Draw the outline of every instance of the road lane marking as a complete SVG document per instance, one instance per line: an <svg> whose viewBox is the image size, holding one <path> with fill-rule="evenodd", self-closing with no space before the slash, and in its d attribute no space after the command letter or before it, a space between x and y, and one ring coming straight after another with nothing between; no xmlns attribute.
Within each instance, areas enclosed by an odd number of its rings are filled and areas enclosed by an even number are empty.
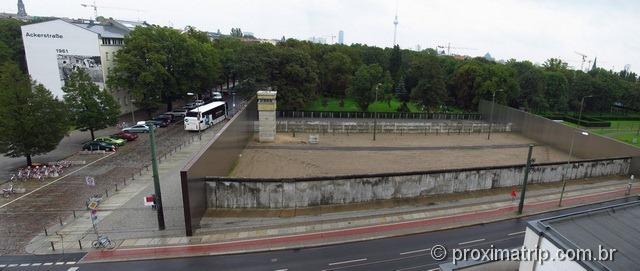
<svg viewBox="0 0 640 271"><path fill-rule="evenodd" d="M23 267L30 266L30 264L28 263L24 263L26 264L21 264L18 266Z"/></svg>
<svg viewBox="0 0 640 271"><path fill-rule="evenodd" d="M33 263L32 266L39 266L43 264L40 263Z"/></svg>
<svg viewBox="0 0 640 271"><path fill-rule="evenodd" d="M77 263L74 261L69 261L65 263L67 264L65 265L72 265Z"/></svg>
<svg viewBox="0 0 640 271"><path fill-rule="evenodd" d="M109 157L114 154L116 153L114 152L104 157L97 159L97 160L83 166L57 179L46 184L15 199L7 203L0 206L0 209L5 207L13 203L14 202L19 200L46 187L59 181L91 165L97 162Z"/></svg>
<svg viewBox="0 0 640 271"><path fill-rule="evenodd" d="M18 266L18 264L10 264L6 267L14 267Z"/></svg>
<svg viewBox="0 0 640 271"><path fill-rule="evenodd" d="M0 268L3 268L7 266L4 264L0 264Z"/></svg>
<svg viewBox="0 0 640 271"><path fill-rule="evenodd" d="M400 255L404 255L409 254L417 253L429 251L432 249L430 248L426 248L428 249L422 249L410 251L400 253Z"/></svg>
<svg viewBox="0 0 640 271"><path fill-rule="evenodd" d="M472 243L474 243L483 241L487 240L483 238L484 239L480 239L464 242L458 243L458 245L464 245Z"/></svg>
<svg viewBox="0 0 640 271"><path fill-rule="evenodd" d="M79 269L79 267L72 267L68 269L66 270L68 271L75 271Z"/></svg>
<svg viewBox="0 0 640 271"><path fill-rule="evenodd" d="M52 262L48 262L43 264L45 266L49 266L53 264Z"/></svg>
<svg viewBox="0 0 640 271"><path fill-rule="evenodd" d="M276 269L278 270L274 270L277 271L288 271L288 269Z"/></svg>
<svg viewBox="0 0 640 271"><path fill-rule="evenodd" d="M518 235L526 232L524 231L518 231L520 232L509 233L508 236Z"/></svg>
<svg viewBox="0 0 640 271"><path fill-rule="evenodd" d="M362 258L358 259L344 261L331 263L328 264L329 266L345 264L351 263L358 262L366 261L368 259L366 258Z"/></svg>
<svg viewBox="0 0 640 271"><path fill-rule="evenodd" d="M63 265L66 263L64 262L56 262L55 265Z"/></svg>
<svg viewBox="0 0 640 271"><path fill-rule="evenodd" d="M439 268L435 268L427 270L428 271L436 271L441 269Z"/></svg>

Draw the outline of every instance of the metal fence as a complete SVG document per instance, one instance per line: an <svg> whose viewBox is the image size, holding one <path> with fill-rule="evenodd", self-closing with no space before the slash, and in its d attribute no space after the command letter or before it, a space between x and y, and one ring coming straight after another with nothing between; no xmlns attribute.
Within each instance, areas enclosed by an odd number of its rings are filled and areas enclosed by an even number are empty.
<svg viewBox="0 0 640 271"><path fill-rule="evenodd" d="M482 120L482 114L478 113L440 113L436 112L430 113L417 113L395 112L335 112L313 111L276 111L276 117L281 118L335 118L358 119L376 118L383 119L423 119L446 120Z"/></svg>

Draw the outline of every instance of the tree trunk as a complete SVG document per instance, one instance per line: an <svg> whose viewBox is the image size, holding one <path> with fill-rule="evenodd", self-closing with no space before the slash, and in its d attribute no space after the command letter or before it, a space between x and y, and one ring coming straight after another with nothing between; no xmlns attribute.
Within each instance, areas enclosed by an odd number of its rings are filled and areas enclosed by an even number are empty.
<svg viewBox="0 0 640 271"><path fill-rule="evenodd" d="M91 139L92 141L95 140L94 129L92 128L89 129L91 135Z"/></svg>
<svg viewBox="0 0 640 271"><path fill-rule="evenodd" d="M226 88L229 89L230 82L230 78L228 75L226 78Z"/></svg>
<svg viewBox="0 0 640 271"><path fill-rule="evenodd" d="M25 155L27 162L27 166L31 166L32 165L32 161L31 156L32 155L28 154L26 155Z"/></svg>

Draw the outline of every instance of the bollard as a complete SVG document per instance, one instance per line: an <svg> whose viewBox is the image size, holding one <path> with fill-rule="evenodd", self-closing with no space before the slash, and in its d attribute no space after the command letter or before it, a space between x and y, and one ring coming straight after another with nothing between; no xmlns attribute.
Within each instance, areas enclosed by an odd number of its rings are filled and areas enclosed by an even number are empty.
<svg viewBox="0 0 640 271"><path fill-rule="evenodd" d="M53 252L54 250L55 252L55 249L53 241L50 241L51 247Z"/></svg>
<svg viewBox="0 0 640 271"><path fill-rule="evenodd" d="M135 174L133 173L130 175L132 176L131 179L134 180L135 180Z"/></svg>
<svg viewBox="0 0 640 271"><path fill-rule="evenodd" d="M46 228L44 228L45 236L48 236L48 232Z"/></svg>
<svg viewBox="0 0 640 271"><path fill-rule="evenodd" d="M73 210L73 215L74 219L78 218L76 216L76 212L77 211Z"/></svg>
<svg viewBox="0 0 640 271"><path fill-rule="evenodd" d="M60 217L59 218L59 222L62 227L63 225L63 223Z"/></svg>
<svg viewBox="0 0 640 271"><path fill-rule="evenodd" d="M123 177L123 182L126 187L126 179L127 178Z"/></svg>
<svg viewBox="0 0 640 271"><path fill-rule="evenodd" d="M82 245L81 240L78 240L79 248L81 251L83 249Z"/></svg>
<svg viewBox="0 0 640 271"><path fill-rule="evenodd" d="M109 197L108 192L107 188L106 190L105 188L105 193L106 197Z"/></svg>
<svg viewBox="0 0 640 271"><path fill-rule="evenodd" d="M118 191L118 187L116 182L115 187L115 191L117 192Z"/></svg>

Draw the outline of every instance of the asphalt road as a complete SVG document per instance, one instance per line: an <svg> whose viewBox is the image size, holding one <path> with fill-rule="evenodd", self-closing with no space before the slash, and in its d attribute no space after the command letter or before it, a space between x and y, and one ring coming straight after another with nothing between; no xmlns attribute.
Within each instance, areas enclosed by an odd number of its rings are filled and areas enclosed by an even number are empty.
<svg viewBox="0 0 640 271"><path fill-rule="evenodd" d="M400 271L421 270L436 270L439 264L451 261L450 257L441 261L434 260L430 255L429 249L436 245L444 245L450 254L452 248L486 248L492 245L498 248L514 248L522 245L527 221L625 202L625 200L617 200L604 203L595 204L542 214L519 219L512 219L497 222L454 229L366 241L318 247L243 254L167 259L99 263L72 265L53 265L46 268L42 266L22 266L19 270L99 270L103 271L114 270L245 270L273 270L287 271L300 270L396 270ZM2 257L0 261L0 268L13 260L21 260L16 267L5 268L7 270L17 270L20 263L36 261L28 257L17 259ZM76 261L80 258L70 258ZM42 258L36 260L42 263Z"/></svg>

